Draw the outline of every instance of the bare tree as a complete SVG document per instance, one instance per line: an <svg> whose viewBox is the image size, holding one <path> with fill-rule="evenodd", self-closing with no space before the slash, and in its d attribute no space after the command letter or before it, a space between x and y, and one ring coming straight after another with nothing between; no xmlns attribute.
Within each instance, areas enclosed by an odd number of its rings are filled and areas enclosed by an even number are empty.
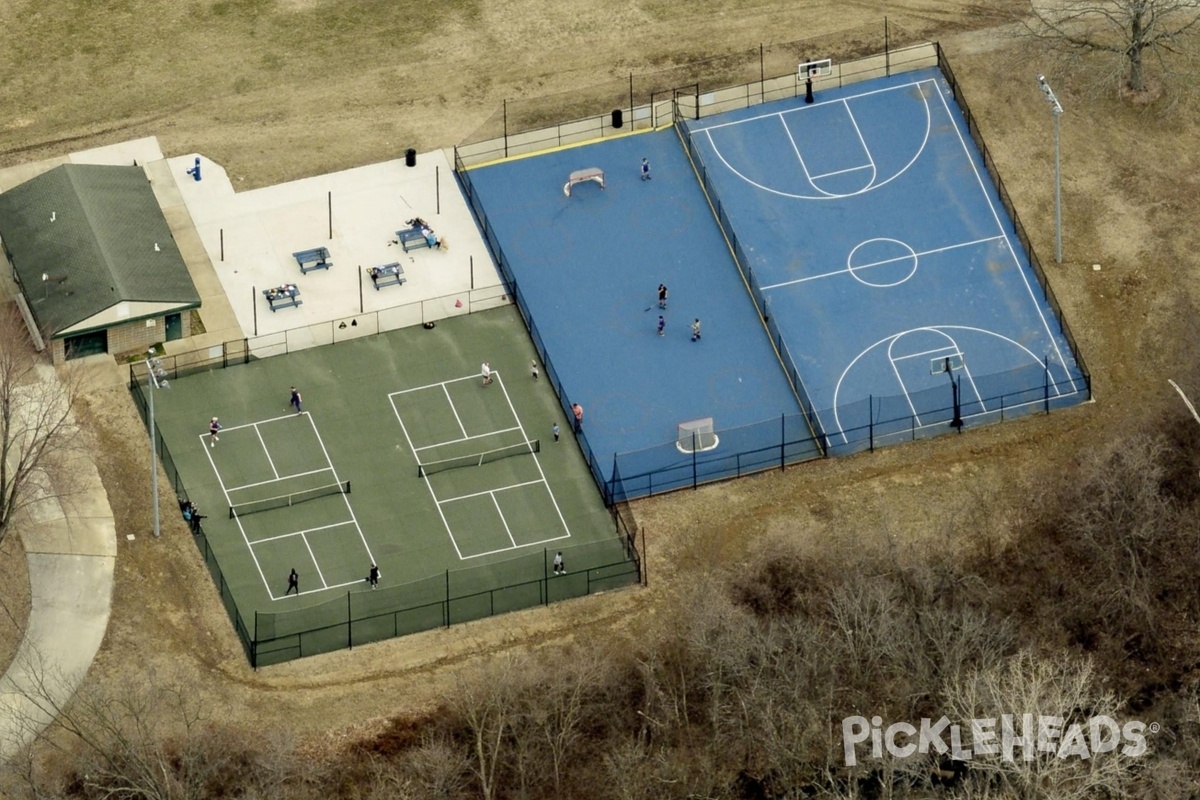
<svg viewBox="0 0 1200 800"><path fill-rule="evenodd" d="M13 522L21 512L45 497L63 493L68 485L62 465L76 445L78 431L72 413L81 393L78 374L68 369L58 376L32 348L23 320L13 303L0 307L0 542L7 535Z"/></svg>
<svg viewBox="0 0 1200 800"><path fill-rule="evenodd" d="M1131 92L1142 94L1148 90L1146 69L1148 60L1154 59L1163 73L1170 72L1168 60L1173 55L1187 54L1195 45L1189 39L1200 23L1200 0L1034 0L1031 4L1033 15L1027 26L1027 31L1038 38L1077 53L1102 53L1111 56L1113 72Z"/></svg>
<svg viewBox="0 0 1200 800"><path fill-rule="evenodd" d="M528 658L509 654L497 659L486 668L458 677L450 703L453 710L458 713L466 724L471 738L472 768L478 778L483 799L490 800L496 796L500 777L498 773L511 732L515 716L519 713L518 702L521 691L521 676L527 669Z"/></svg>

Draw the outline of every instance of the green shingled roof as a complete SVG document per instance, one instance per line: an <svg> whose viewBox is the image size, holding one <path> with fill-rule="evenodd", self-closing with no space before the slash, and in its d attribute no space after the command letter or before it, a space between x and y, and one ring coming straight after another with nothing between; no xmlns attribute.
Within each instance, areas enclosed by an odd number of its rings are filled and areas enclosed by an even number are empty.
<svg viewBox="0 0 1200 800"><path fill-rule="evenodd" d="M146 176L141 167L70 164L57 167L0 195L0 236L38 323L51 337L122 302L166 304L182 309L199 307L199 297Z"/></svg>

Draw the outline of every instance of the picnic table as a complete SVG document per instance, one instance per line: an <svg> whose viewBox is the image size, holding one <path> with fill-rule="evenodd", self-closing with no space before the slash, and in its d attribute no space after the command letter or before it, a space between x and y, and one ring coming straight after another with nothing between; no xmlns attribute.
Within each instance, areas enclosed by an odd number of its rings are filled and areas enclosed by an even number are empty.
<svg viewBox="0 0 1200 800"><path fill-rule="evenodd" d="M329 258L329 250L324 246L292 253L299 266L302 274L318 269L327 269L333 265Z"/></svg>
<svg viewBox="0 0 1200 800"><path fill-rule="evenodd" d="M272 312L278 308L297 307L302 304L299 288L294 284L285 284L281 286L263 290L262 293L266 299Z"/></svg>
<svg viewBox="0 0 1200 800"><path fill-rule="evenodd" d="M396 232L397 239L405 252L416 249L425 248L440 248L442 244L432 229L424 222Z"/></svg>
<svg viewBox="0 0 1200 800"><path fill-rule="evenodd" d="M401 285L407 281L402 266L397 262L378 266L368 269L368 274L371 278L374 286L377 291L383 286L392 284Z"/></svg>

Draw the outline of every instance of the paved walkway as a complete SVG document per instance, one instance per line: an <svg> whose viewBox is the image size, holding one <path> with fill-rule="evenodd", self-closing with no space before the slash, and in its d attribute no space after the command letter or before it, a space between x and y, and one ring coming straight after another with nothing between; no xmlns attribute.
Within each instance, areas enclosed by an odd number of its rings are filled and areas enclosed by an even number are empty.
<svg viewBox="0 0 1200 800"><path fill-rule="evenodd" d="M70 700L94 659L104 637L110 614L116 552L115 524L108 499L95 466L86 452L73 453L66 467L80 483L78 491L63 499L50 495L30 508L31 523L20 531L27 556L31 595L31 609L25 634L12 664L0 682L0 759L8 760L50 723L58 711ZM51 366L38 368L41 381L59 381ZM105 380L118 374L111 358L106 357Z"/></svg>

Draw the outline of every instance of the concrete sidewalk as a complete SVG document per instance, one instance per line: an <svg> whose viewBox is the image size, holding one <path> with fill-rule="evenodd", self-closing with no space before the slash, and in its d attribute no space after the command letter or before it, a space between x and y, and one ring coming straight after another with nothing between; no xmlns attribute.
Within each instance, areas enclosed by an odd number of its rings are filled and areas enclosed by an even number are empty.
<svg viewBox="0 0 1200 800"><path fill-rule="evenodd" d="M31 523L22 529L22 540L26 551L31 592L31 608L25 635L11 666L0 681L0 758L8 760L44 730L72 697L91 664L103 640L110 615L116 553L115 523L108 499L97 470L89 455L81 451L71 454L67 468L80 484L67 498L57 498L50 492L30 508ZM41 381L59 381L52 367L39 367Z"/></svg>

